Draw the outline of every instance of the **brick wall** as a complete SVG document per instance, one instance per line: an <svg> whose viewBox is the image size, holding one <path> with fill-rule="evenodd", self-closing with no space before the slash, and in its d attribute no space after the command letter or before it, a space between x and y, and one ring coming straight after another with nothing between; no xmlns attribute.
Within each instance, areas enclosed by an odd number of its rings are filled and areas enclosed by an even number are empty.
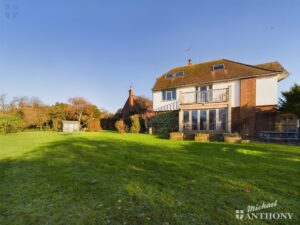
<svg viewBox="0 0 300 225"><path fill-rule="evenodd" d="M248 135L251 136L255 135L255 118L256 92L256 78L247 78L245 79L241 79L240 94L240 113L241 127L241 131L244 135Z"/></svg>

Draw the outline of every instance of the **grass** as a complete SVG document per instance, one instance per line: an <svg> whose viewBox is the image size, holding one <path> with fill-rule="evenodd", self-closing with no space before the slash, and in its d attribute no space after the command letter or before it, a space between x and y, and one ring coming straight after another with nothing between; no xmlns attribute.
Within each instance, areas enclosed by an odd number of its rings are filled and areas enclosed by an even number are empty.
<svg viewBox="0 0 300 225"><path fill-rule="evenodd" d="M111 224L134 225L153 224L157 225L178 224L182 225L205 224L241 224L235 217L235 209L244 209L249 205L278 201L278 207L268 211L294 213L293 221L272 221L281 224L300 224L299 218L300 206L299 201L300 179L299 171L300 147L279 145L259 144L232 145L221 143L198 143L190 141L180 142L165 140L154 136L138 134L118 134L113 132L66 134L50 132L27 132L0 136L0 224ZM246 221L242 224L266 224L270 221Z"/></svg>

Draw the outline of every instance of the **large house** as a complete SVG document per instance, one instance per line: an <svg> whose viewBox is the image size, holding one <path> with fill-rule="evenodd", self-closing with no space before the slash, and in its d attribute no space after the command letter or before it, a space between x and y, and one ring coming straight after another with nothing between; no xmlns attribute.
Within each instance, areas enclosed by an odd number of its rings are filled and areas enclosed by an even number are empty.
<svg viewBox="0 0 300 225"><path fill-rule="evenodd" d="M290 75L279 62L273 62L256 65L250 65L229 60L223 59L196 64L192 64L190 59L188 65L172 69L166 73L157 78L152 90L153 92L153 110L159 112L179 110L179 131L200 132L243 132L249 135L253 135L257 132L271 129L272 119L276 108L278 95L278 82Z"/></svg>

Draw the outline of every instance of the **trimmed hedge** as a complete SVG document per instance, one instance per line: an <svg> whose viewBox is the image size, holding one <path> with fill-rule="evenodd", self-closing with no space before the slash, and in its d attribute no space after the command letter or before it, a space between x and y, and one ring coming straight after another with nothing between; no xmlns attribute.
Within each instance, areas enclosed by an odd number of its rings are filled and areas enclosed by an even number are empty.
<svg viewBox="0 0 300 225"><path fill-rule="evenodd" d="M101 130L100 121L100 119L94 118L90 119L89 118L87 125L87 129L88 131L97 132Z"/></svg>
<svg viewBox="0 0 300 225"><path fill-rule="evenodd" d="M169 135L170 132L174 132L178 131L179 121L178 114L177 110L176 112L173 112L161 113L153 117L149 120L149 125L153 127L155 131L162 134Z"/></svg>

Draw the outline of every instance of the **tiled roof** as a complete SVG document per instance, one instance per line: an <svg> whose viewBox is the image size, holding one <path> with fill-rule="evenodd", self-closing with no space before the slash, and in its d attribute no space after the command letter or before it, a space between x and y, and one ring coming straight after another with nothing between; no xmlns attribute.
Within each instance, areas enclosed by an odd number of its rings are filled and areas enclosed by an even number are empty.
<svg viewBox="0 0 300 225"><path fill-rule="evenodd" d="M262 76L266 75L287 72L278 62L273 62L254 66L228 60L224 59L217 60L203 63L189 65L175 68L171 70L157 78L152 90L159 90L176 87L191 85L199 84L204 83L202 84L218 81L236 79L244 77ZM166 78L164 75L179 72L183 70L185 75L171 78ZM223 69L213 71L212 66L220 64L224 64L225 68Z"/></svg>
<svg viewBox="0 0 300 225"><path fill-rule="evenodd" d="M285 69L279 62L275 61L274 62L270 62L262 64L259 64L255 66L261 68L263 69L266 69L276 71L283 72L281 71L286 71Z"/></svg>

